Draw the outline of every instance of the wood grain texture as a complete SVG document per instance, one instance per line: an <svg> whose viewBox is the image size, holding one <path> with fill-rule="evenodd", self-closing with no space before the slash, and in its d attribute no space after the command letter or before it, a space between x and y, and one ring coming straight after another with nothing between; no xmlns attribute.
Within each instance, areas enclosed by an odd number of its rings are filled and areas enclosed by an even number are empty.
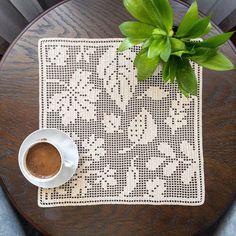
<svg viewBox="0 0 236 236"><path fill-rule="evenodd" d="M41 208L37 207L37 188L32 185L24 178L20 172L17 161L18 150L23 139L30 133L38 128L39 108L37 43L40 38L47 37L80 37L93 38L122 37L117 26L122 22L130 18L124 9L120 0L73 0L56 7L35 21L13 44L6 54L0 66L0 175L5 190L13 203L21 214L32 224L45 234L52 235L127 235L193 235L204 231L218 219L231 203L235 197L236 181L236 167L235 163L236 147L236 71L216 72L204 70L203 75L203 141L205 168L206 194L206 201L204 205L196 207L132 205L111 205L72 207ZM172 2L175 12L175 23L177 24L187 10L186 6L178 2ZM234 47L227 43L222 48L223 52L236 64L236 55ZM221 32L215 25L211 35Z"/></svg>

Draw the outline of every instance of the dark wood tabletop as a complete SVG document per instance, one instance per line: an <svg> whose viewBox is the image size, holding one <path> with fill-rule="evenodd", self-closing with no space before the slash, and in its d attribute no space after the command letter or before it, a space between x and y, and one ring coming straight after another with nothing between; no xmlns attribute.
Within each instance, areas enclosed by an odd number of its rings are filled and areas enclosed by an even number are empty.
<svg viewBox="0 0 236 236"><path fill-rule="evenodd" d="M71 0L57 6L36 19L24 31L13 43L2 60L0 67L0 174L2 185L8 196L21 215L44 234L51 235L94 235L98 236L113 235L194 235L202 233L218 220L231 204L234 199L236 191L236 167L235 163L236 147L236 71L220 72L215 72L207 70L203 70L203 145L205 166L206 200L204 205L192 207L179 206L121 205L108 205L44 208L37 207L37 187L33 186L23 177L18 166L17 158L18 150L24 138L33 131L39 128L39 81L37 48L38 40L45 37L99 38L122 37L117 26L122 22L130 18L122 5L122 0ZM173 2L175 13L175 24L178 24L188 7L179 2ZM226 43L221 49L236 65L236 53L232 44ZM213 25L212 35L220 32L219 28Z"/></svg>

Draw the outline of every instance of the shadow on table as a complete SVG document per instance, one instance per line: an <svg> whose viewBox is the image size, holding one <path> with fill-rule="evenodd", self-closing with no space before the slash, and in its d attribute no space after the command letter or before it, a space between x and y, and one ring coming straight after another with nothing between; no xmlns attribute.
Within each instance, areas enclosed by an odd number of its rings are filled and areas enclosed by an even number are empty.
<svg viewBox="0 0 236 236"><path fill-rule="evenodd" d="M225 210L224 214L211 226L209 228L196 234L193 236L231 236L235 235L236 229L236 199L230 206L229 208Z"/></svg>
<svg viewBox="0 0 236 236"><path fill-rule="evenodd" d="M43 234L42 234L37 230L30 224L21 216L19 214L17 211L15 211L20 222L22 226L24 231L26 234L26 236L43 236Z"/></svg>
<svg viewBox="0 0 236 236"><path fill-rule="evenodd" d="M7 198L0 185L0 236L41 236L43 235L39 232L26 221L15 209Z"/></svg>

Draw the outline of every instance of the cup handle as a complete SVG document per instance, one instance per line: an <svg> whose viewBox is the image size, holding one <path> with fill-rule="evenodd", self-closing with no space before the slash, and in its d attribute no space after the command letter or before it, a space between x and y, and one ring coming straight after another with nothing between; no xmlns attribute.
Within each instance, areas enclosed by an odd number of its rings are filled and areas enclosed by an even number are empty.
<svg viewBox="0 0 236 236"><path fill-rule="evenodd" d="M70 161L66 160L64 162L65 167L71 168L73 165L74 164Z"/></svg>

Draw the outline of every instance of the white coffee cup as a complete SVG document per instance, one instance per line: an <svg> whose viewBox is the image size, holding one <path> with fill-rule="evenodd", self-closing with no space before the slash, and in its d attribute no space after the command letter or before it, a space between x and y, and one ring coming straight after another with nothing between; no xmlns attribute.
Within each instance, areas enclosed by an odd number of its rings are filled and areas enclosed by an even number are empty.
<svg viewBox="0 0 236 236"><path fill-rule="evenodd" d="M63 132L56 129L42 129L34 132L27 137L22 144L19 151L18 159L20 168L22 173L27 180L33 184L40 187L49 188L58 186L63 184L71 178L75 172L78 164L78 152L77 147L71 138ZM37 177L31 174L26 164L26 159L28 152L31 148L40 143L47 143L52 145L59 152L61 160L61 164L60 168L56 174L48 178L43 178Z"/></svg>
<svg viewBox="0 0 236 236"><path fill-rule="evenodd" d="M34 179L35 181L42 182L47 182L52 180L56 178L63 170L63 168L70 168L74 165L73 164L71 161L65 160L60 149L56 144L51 141L48 141L45 137L44 139L37 141L30 146L25 151L23 155L23 169L28 178ZM34 174L33 176L27 166L26 161L26 160L29 150L38 144L42 144L40 143L47 143L52 145L58 151L60 158L60 168L57 173L52 176L48 178L44 178L36 177Z"/></svg>

